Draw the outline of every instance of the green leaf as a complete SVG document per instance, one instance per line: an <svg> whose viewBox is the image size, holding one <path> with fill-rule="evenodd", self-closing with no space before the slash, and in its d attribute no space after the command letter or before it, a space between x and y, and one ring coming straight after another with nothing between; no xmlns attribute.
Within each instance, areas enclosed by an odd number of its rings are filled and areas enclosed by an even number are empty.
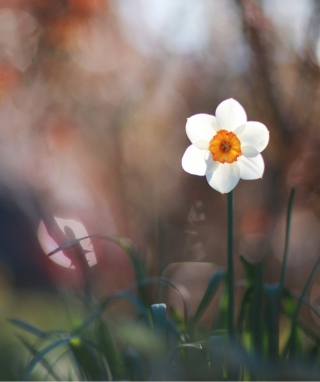
<svg viewBox="0 0 320 382"><path fill-rule="evenodd" d="M223 380L224 367L225 347L225 339L221 336L213 336L209 338L209 350L210 372L210 376L211 380L219 381Z"/></svg>
<svg viewBox="0 0 320 382"><path fill-rule="evenodd" d="M256 269L256 265L251 263L242 255L240 255L240 259L242 262L245 268L247 277L246 278L249 286L253 286L255 277Z"/></svg>
<svg viewBox="0 0 320 382"><path fill-rule="evenodd" d="M224 292L222 292L219 302L219 308L216 315L215 314L213 325L213 330L218 329L227 329L227 322L228 302L228 293Z"/></svg>
<svg viewBox="0 0 320 382"><path fill-rule="evenodd" d="M125 291L117 292L110 295L103 299L99 306L97 310L92 314L72 332L72 335L75 335L79 333L83 330L95 320L101 316L105 310L113 305L113 304L122 299L128 300L130 302L135 306L141 315L147 316L149 312L145 305L141 301L141 300L136 297Z"/></svg>
<svg viewBox="0 0 320 382"><path fill-rule="evenodd" d="M239 311L236 329L237 327L237 333L238 331L240 335L244 328L244 320L245 320L250 301L251 301L253 292L253 286L251 286L247 288L243 296Z"/></svg>
<svg viewBox="0 0 320 382"><path fill-rule="evenodd" d="M51 376L57 381L61 381L62 379L57 375L53 369L52 365L44 358L42 358L41 363ZM35 358L39 352L36 348L25 339L22 337L18 335L17 336L21 342L28 350Z"/></svg>
<svg viewBox="0 0 320 382"><path fill-rule="evenodd" d="M47 336L47 333L37 328L18 319L9 319L10 322L14 325L32 334L43 338Z"/></svg>
<svg viewBox="0 0 320 382"><path fill-rule="evenodd" d="M79 337L74 337L69 340L69 345L74 355L78 367L82 372L85 376L87 380L98 381L102 381L111 380L111 376L108 369L108 365L102 362L98 352L95 349L90 343Z"/></svg>
<svg viewBox="0 0 320 382"><path fill-rule="evenodd" d="M105 357L110 367L111 374L113 378L117 380L121 379L125 379L125 374L123 368L123 360L121 352L112 332L112 328L109 328L108 324L99 319L99 321L96 330L97 344L101 352Z"/></svg>
<svg viewBox="0 0 320 382"><path fill-rule="evenodd" d="M292 188L290 193L287 211L286 225L285 242L284 252L283 259L281 274L280 281L280 294L281 296L284 287L285 279L286 266L288 253L289 246L290 230L291 220L292 210L295 192L295 188Z"/></svg>
<svg viewBox="0 0 320 382"><path fill-rule="evenodd" d="M179 345L176 347L170 350L166 356L166 359L174 358L180 351L190 347L190 348L194 348L200 351L202 351L202 344L199 342L195 343L187 343Z"/></svg>
<svg viewBox="0 0 320 382"><path fill-rule="evenodd" d="M104 309L109 306L113 304L115 302L119 300L124 299L130 302L137 310L141 315L146 315L148 314L148 310L145 305L140 299L133 295L125 291L120 291L122 292L117 292L114 294L108 297L100 303L100 309Z"/></svg>
<svg viewBox="0 0 320 382"><path fill-rule="evenodd" d="M253 291L253 295L251 308L250 315L250 323L255 351L261 350L262 338L262 328L261 321L262 303L261 305L262 300L263 280L262 273L263 271L262 264L261 262L257 264L255 273L254 278Z"/></svg>
<svg viewBox="0 0 320 382"><path fill-rule="evenodd" d="M126 238L119 235L114 234L106 235L98 233L93 233L80 238L74 238L70 240L67 240L59 245L56 249L50 252L47 256L49 257L60 251L70 247L73 247L77 245L82 241L89 238L96 238L104 240L111 241L119 245L125 252L129 257L131 261L137 281L141 280L146 275L144 274L145 268L144 259L142 258L140 259L135 250L130 240ZM141 297L144 299L146 298L145 291L139 289L139 293L141 293Z"/></svg>
<svg viewBox="0 0 320 382"><path fill-rule="evenodd" d="M65 337L67 338L60 339L55 341L46 347L35 356L28 365L24 374L23 379L24 380L28 380L35 366L40 362L42 362L43 358L49 353L60 346L65 344L69 342L70 337Z"/></svg>
<svg viewBox="0 0 320 382"><path fill-rule="evenodd" d="M298 320L299 313L303 302L314 275L317 269L320 264L320 257L319 257L316 262L309 276L301 294L298 301L294 312L292 317L291 330L290 336L288 342L288 346L285 348L288 349L290 355L294 355L296 347L296 328Z"/></svg>
<svg viewBox="0 0 320 382"><path fill-rule="evenodd" d="M164 345L166 342L167 320L166 305L161 303L159 304L153 304L151 307L152 316L153 324L154 336L164 341Z"/></svg>
<svg viewBox="0 0 320 382"><path fill-rule="evenodd" d="M128 380L138 381L142 381L146 380L145 373L145 364L144 360L140 358L137 352L132 349L129 349L125 354L125 360L126 362L125 369L128 376L127 377Z"/></svg>
<svg viewBox="0 0 320 382"><path fill-rule="evenodd" d="M265 323L267 328L268 336L268 351L270 359L277 359L279 351L279 292L280 294L279 284L263 284L263 290L266 298L265 315Z"/></svg>
<svg viewBox="0 0 320 382"><path fill-rule="evenodd" d="M197 323L209 305L212 300L220 281L226 276L226 271L224 270L218 270L218 271L214 273L209 283L201 301L191 322L194 326Z"/></svg>

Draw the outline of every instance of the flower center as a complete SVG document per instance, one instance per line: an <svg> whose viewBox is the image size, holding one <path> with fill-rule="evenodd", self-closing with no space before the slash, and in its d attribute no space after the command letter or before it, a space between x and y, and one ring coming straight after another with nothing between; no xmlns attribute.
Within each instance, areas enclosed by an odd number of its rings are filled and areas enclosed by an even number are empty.
<svg viewBox="0 0 320 382"><path fill-rule="evenodd" d="M209 149L212 155L213 160L222 163L231 163L235 162L240 155L242 155L241 148L241 144L238 138L233 132L229 132L225 130L220 130L211 140L209 145Z"/></svg>

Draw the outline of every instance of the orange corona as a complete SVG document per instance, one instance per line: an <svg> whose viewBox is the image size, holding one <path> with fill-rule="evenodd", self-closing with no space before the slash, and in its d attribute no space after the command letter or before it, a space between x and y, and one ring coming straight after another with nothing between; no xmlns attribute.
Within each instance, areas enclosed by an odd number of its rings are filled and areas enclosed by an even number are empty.
<svg viewBox="0 0 320 382"><path fill-rule="evenodd" d="M220 130L211 140L209 145L209 149L212 155L213 160L222 163L231 163L235 162L240 155L242 155L241 148L241 144L238 138L233 132L229 132L225 130Z"/></svg>

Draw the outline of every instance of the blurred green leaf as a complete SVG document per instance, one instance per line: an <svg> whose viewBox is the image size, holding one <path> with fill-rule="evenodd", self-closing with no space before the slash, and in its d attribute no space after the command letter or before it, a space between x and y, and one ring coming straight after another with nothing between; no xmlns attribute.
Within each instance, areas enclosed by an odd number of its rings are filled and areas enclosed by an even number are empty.
<svg viewBox="0 0 320 382"><path fill-rule="evenodd" d="M47 336L47 333L25 322L18 319L9 319L10 322L14 325L32 334L43 338Z"/></svg>
<svg viewBox="0 0 320 382"><path fill-rule="evenodd" d="M203 349L203 344L205 341L202 342L188 343L181 344L172 349L167 353L166 358L168 360L173 360L181 351L185 351L188 348L193 348L199 350L197 351L202 351Z"/></svg>
<svg viewBox="0 0 320 382"><path fill-rule="evenodd" d="M123 369L123 358L120 350L119 345L114 337L114 333L112 333L112 329L108 322L104 322L100 319L95 330L97 341L97 345L101 352L104 356L108 362L113 379L125 379L125 372Z"/></svg>
<svg viewBox="0 0 320 382"><path fill-rule="evenodd" d="M268 337L268 354L271 359L277 359L279 351L279 295L280 291L279 288L279 284L263 284L263 290L266 298L265 300L266 304L265 311L265 324L267 329Z"/></svg>
<svg viewBox="0 0 320 382"><path fill-rule="evenodd" d="M224 376L224 368L225 364L224 360L225 354L225 339L221 336L213 336L209 338L209 350L210 372L210 378L215 381L222 381Z"/></svg>
<svg viewBox="0 0 320 382"><path fill-rule="evenodd" d="M226 271L224 270L217 270L219 271L215 272L210 280L205 292L196 311L194 316L191 321L191 322L194 326L199 320L212 300L220 281L226 276Z"/></svg>
<svg viewBox="0 0 320 382"><path fill-rule="evenodd" d="M237 332L240 334L244 329L244 325L243 325L247 314L249 305L252 299L253 290L253 286L249 286L246 290L243 296L239 311L236 328L237 328Z"/></svg>
<svg viewBox="0 0 320 382"><path fill-rule="evenodd" d="M150 313L149 312L144 303L138 298L125 291L120 291L122 292L117 292L110 295L104 298L100 303L96 311L87 318L72 332L72 335L75 335L83 330L94 321L100 317L108 307L110 307L119 300L123 299L127 300L133 304L141 315L146 316Z"/></svg>
<svg viewBox="0 0 320 382"><path fill-rule="evenodd" d="M55 372L52 365L44 358L42 358L40 362L48 372L56 381L60 381L62 380ZM25 339L22 336L18 335L17 336L21 342L27 349L31 354L31 355L35 357L39 353L38 349L37 349Z"/></svg>
<svg viewBox="0 0 320 382"><path fill-rule="evenodd" d="M280 297L281 297L285 282L285 276L287 260L289 246L290 230L291 223L291 219L293 204L295 193L295 188L292 188L290 194L288 203L287 214L286 222L285 243L283 259L280 280Z"/></svg>
<svg viewBox="0 0 320 382"><path fill-rule="evenodd" d="M65 338L56 340L39 352L37 354L31 361L28 365L24 374L23 379L24 380L28 380L35 366L40 362L42 362L42 359L49 353L55 349L69 342L70 338L71 337L67 337Z"/></svg>
<svg viewBox="0 0 320 382"><path fill-rule="evenodd" d="M90 343L80 337L72 337L69 341L69 345L73 353L78 367L86 378L87 380L98 381L104 381L111 380L111 377L107 363L102 361L98 353Z"/></svg>
<svg viewBox="0 0 320 382"><path fill-rule="evenodd" d="M255 270L253 286L253 295L251 307L250 312L250 323L253 340L254 348L256 352L261 350L263 330L261 321L262 309L262 301L263 279L263 266L261 262L256 265Z"/></svg>
<svg viewBox="0 0 320 382"><path fill-rule="evenodd" d="M219 307L214 318L212 330L218 330L216 329L222 330L227 329L227 319L228 299L228 293L224 290L220 297L219 303Z"/></svg>
<svg viewBox="0 0 320 382"><path fill-rule="evenodd" d="M142 381L146 380L145 371L145 363L144 361L139 355L136 351L131 348L127 350L124 356L126 364L125 363L125 368L127 375L127 379L135 381Z"/></svg>
<svg viewBox="0 0 320 382"><path fill-rule="evenodd" d="M160 339L166 344L167 320L166 305L162 303L159 304L155 304L151 305L151 311L152 315L153 327L155 337L159 338Z"/></svg>
<svg viewBox="0 0 320 382"><path fill-rule="evenodd" d="M320 264L320 255L312 269L308 278L301 294L298 301L294 312L292 316L291 328L291 332L290 335L286 349L289 353L289 356L294 356L296 349L296 345L297 347L296 341L297 333L296 328L298 320L299 312L306 295L308 289L315 273L317 269Z"/></svg>
<svg viewBox="0 0 320 382"><path fill-rule="evenodd" d="M252 263L250 263L241 253L240 258L240 259L244 266L246 271L246 281L247 279L248 286L252 286L254 283L255 276L256 270L256 265Z"/></svg>
<svg viewBox="0 0 320 382"><path fill-rule="evenodd" d="M139 257L130 240L126 238L116 234L111 234L109 235L97 233L93 233L80 238L76 238L69 240L67 240L59 245L56 249L50 252L47 256L49 257L62 250L67 248L76 246L82 241L89 238L96 238L104 240L111 241L119 245L125 252L129 257L131 261L134 270L135 276L137 281L142 280L145 276L145 264L144 257ZM146 298L145 291L139 287L138 290L142 299L147 301Z"/></svg>

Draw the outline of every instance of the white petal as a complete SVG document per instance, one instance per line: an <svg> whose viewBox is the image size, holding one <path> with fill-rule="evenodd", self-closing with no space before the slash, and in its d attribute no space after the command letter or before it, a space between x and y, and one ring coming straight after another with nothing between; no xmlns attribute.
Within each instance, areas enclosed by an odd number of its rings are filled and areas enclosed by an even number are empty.
<svg viewBox="0 0 320 382"><path fill-rule="evenodd" d="M246 157L254 157L258 155L259 155L259 151L254 148L255 147L249 146L241 146L241 150L243 155Z"/></svg>
<svg viewBox="0 0 320 382"><path fill-rule="evenodd" d="M214 116L206 114L197 114L187 119L186 128L186 133L188 137L192 143L203 140L209 142L213 137L216 133L217 130L216 119Z"/></svg>
<svg viewBox="0 0 320 382"><path fill-rule="evenodd" d="M192 143L198 148L202 150L208 150L209 146L209 142L204 140L202 140Z"/></svg>
<svg viewBox="0 0 320 382"><path fill-rule="evenodd" d="M228 131L234 131L238 127L244 124L246 124L247 120L246 112L239 102L231 98L231 99L226 100L219 104L216 110L216 120L221 129L224 129Z"/></svg>
<svg viewBox="0 0 320 382"><path fill-rule="evenodd" d="M221 193L227 193L231 191L236 186L239 181L240 177L240 171L238 163L235 162L231 164L225 163L226 164L221 164L211 173L207 172L207 180L211 187L215 189Z"/></svg>
<svg viewBox="0 0 320 382"><path fill-rule="evenodd" d="M193 145L190 145L185 152L182 158L182 166L185 171L191 174L196 175L202 176L205 175L207 168L207 164L206 160L208 157L208 151L206 150L202 150Z"/></svg>
<svg viewBox="0 0 320 382"><path fill-rule="evenodd" d="M241 125L234 130L233 132L237 135L241 134L244 130L246 126L246 124L242 124L244 125Z"/></svg>
<svg viewBox="0 0 320 382"><path fill-rule="evenodd" d="M253 122L248 121L243 132L237 135L240 141L242 146L251 146L255 148L260 152L264 150L267 145L269 141L269 132L265 125L259 122Z"/></svg>
<svg viewBox="0 0 320 382"><path fill-rule="evenodd" d="M240 169L240 177L241 179L250 180L261 178L264 172L264 161L260 153L258 156L252 158L248 158L244 156L239 157L238 160L239 165Z"/></svg>
<svg viewBox="0 0 320 382"><path fill-rule="evenodd" d="M212 175L212 174L218 167L221 163L212 159L212 155L209 153L207 161L207 168L206 175L207 177Z"/></svg>

